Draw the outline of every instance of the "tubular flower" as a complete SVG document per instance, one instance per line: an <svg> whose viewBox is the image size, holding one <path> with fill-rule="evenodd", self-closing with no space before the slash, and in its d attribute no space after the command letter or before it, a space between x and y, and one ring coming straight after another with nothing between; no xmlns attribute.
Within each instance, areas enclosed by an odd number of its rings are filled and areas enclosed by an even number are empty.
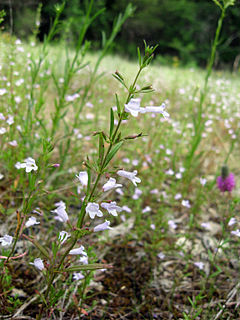
<svg viewBox="0 0 240 320"><path fill-rule="evenodd" d="M116 183L116 179L112 178L110 178L107 183L104 184L103 187L104 192L108 191L114 188L122 187L122 184L118 184Z"/></svg>
<svg viewBox="0 0 240 320"><path fill-rule="evenodd" d="M141 182L141 179L137 177L136 178L137 172L137 170L132 171L134 172L129 172L124 170L120 170L116 173L120 176L128 179L131 180L134 185L136 186L138 185L136 184Z"/></svg>
<svg viewBox="0 0 240 320"><path fill-rule="evenodd" d="M99 209L99 205L97 203L93 203L89 202L86 208L86 213L88 213L91 219L94 219L97 214L98 217L102 217L103 215L103 213Z"/></svg>
<svg viewBox="0 0 240 320"><path fill-rule="evenodd" d="M221 176L217 177L217 185L220 191L224 192L226 191L230 192L234 189L235 185L235 178L233 173L229 173L228 170L227 166L223 166Z"/></svg>
<svg viewBox="0 0 240 320"><path fill-rule="evenodd" d="M117 203L113 201L114 202L107 203L103 202L102 204L101 202L101 207L107 210L109 214L114 215L112 216L116 216L118 215L117 212L121 212L123 209L115 204Z"/></svg>

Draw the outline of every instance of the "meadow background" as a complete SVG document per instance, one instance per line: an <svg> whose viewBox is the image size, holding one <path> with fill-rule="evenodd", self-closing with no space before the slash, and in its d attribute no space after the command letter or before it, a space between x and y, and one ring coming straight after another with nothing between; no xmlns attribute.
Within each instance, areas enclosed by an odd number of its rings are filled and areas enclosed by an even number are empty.
<svg viewBox="0 0 240 320"><path fill-rule="evenodd" d="M69 0L64 3L53 1L0 1L0 142L1 146L0 161L0 319L239 319L239 289L240 199L239 188L240 68L240 4L231 0L213 1L172 0L96 1ZM106 211L92 220L88 210L88 203L99 204L117 202L112 212ZM139 99L142 107L151 107L152 112L139 113L136 118L129 110L132 99ZM137 183L118 174L119 170L136 172L142 183ZM95 230L106 218L112 229L100 231ZM120 186L106 190L105 185L114 177ZM78 254L68 254L74 248L79 250ZM225 183L225 189L219 183L220 176Z"/></svg>

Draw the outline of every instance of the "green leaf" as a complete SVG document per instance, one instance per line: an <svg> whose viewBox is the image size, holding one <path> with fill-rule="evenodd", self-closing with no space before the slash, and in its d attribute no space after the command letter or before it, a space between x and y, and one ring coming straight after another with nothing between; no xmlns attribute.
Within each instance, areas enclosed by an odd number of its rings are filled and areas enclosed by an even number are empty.
<svg viewBox="0 0 240 320"><path fill-rule="evenodd" d="M118 143L112 148L112 149L109 153L107 157L106 158L104 165L104 169L116 154L121 147L123 143L123 141L122 141Z"/></svg>
<svg viewBox="0 0 240 320"><path fill-rule="evenodd" d="M120 119L121 113L121 108L120 103L118 97L118 96L119 95L115 94L116 99L117 109L118 116Z"/></svg>
<svg viewBox="0 0 240 320"><path fill-rule="evenodd" d="M104 140L102 132L100 132L99 135L99 155L98 162L99 166L101 166L104 158Z"/></svg>
<svg viewBox="0 0 240 320"><path fill-rule="evenodd" d="M63 269L59 271L56 270L55 272L71 272L93 270L101 269L112 268L112 265L102 264L94 263L96 264L90 264L77 266L73 266L65 269Z"/></svg>
<svg viewBox="0 0 240 320"><path fill-rule="evenodd" d="M109 134L111 140L112 132L113 134L114 124L114 113L112 107L110 110L110 136Z"/></svg>

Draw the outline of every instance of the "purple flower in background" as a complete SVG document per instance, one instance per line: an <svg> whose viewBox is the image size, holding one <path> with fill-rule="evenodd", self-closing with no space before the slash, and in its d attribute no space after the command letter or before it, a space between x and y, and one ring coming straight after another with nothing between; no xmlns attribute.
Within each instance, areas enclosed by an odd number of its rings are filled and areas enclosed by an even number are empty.
<svg viewBox="0 0 240 320"><path fill-rule="evenodd" d="M217 177L217 185L220 191L224 192L226 191L230 192L234 189L235 185L235 178L233 173L229 173L228 170L227 166L223 166L222 169L221 176Z"/></svg>

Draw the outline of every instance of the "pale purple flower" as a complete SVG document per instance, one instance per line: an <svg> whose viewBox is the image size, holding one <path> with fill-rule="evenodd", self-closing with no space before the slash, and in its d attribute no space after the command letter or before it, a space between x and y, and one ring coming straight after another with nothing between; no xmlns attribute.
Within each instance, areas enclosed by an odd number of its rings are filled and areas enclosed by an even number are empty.
<svg viewBox="0 0 240 320"><path fill-rule="evenodd" d="M189 208L191 208L191 206L189 200L182 200L181 204L182 202L182 206Z"/></svg>
<svg viewBox="0 0 240 320"><path fill-rule="evenodd" d="M103 231L108 229L112 229L110 226L110 221L106 220L105 221L105 222L96 226L96 228L95 226L93 230L94 232Z"/></svg>
<svg viewBox="0 0 240 320"><path fill-rule="evenodd" d="M104 192L108 191L114 188L122 187L122 184L118 184L116 183L116 179L112 178L111 178L107 181L108 182L104 184L103 187Z"/></svg>
<svg viewBox="0 0 240 320"><path fill-rule="evenodd" d="M55 215L54 219L59 221L62 222L67 222L69 220L68 215L65 209L66 209L66 206L64 202L63 201L59 201L61 202L55 203L56 207L56 209L51 211L52 212L56 214L56 217Z"/></svg>
<svg viewBox="0 0 240 320"><path fill-rule="evenodd" d="M34 265L36 268L40 270L40 271L44 269L44 265L42 259L40 258L36 258L32 264L30 261L30 264Z"/></svg>
<svg viewBox="0 0 240 320"><path fill-rule="evenodd" d="M75 271L73 274L73 279L77 281L81 280L85 277L84 276L81 272L76 273Z"/></svg>
<svg viewBox="0 0 240 320"><path fill-rule="evenodd" d="M151 212L151 207L150 206L146 206L142 211L142 213L146 213Z"/></svg>
<svg viewBox="0 0 240 320"><path fill-rule="evenodd" d="M234 236L240 237L240 230L238 229L234 231L231 231L231 234L236 235Z"/></svg>
<svg viewBox="0 0 240 320"><path fill-rule="evenodd" d="M161 253L157 254L158 258L162 260L163 259L165 258L165 254L163 252L159 252Z"/></svg>
<svg viewBox="0 0 240 320"><path fill-rule="evenodd" d="M150 227L152 230L155 230L156 228L155 224L151 224Z"/></svg>
<svg viewBox="0 0 240 320"><path fill-rule="evenodd" d="M182 198L182 195L179 193L177 193L174 198L176 200L178 200Z"/></svg>
<svg viewBox="0 0 240 320"><path fill-rule="evenodd" d="M211 227L209 222L203 222L202 224L201 222L201 227L205 228L203 229L211 230Z"/></svg>
<svg viewBox="0 0 240 320"><path fill-rule="evenodd" d="M85 265L88 264L88 257L86 256L81 256L79 260L79 262L80 262Z"/></svg>
<svg viewBox="0 0 240 320"><path fill-rule="evenodd" d="M235 217L233 217L229 220L228 225L228 226L232 226L232 225L236 224L237 221Z"/></svg>
<svg viewBox="0 0 240 320"><path fill-rule="evenodd" d="M7 92L8 91L4 88L0 88L0 96L6 94Z"/></svg>
<svg viewBox="0 0 240 320"><path fill-rule="evenodd" d="M70 233L69 235L66 231L61 231L59 234L58 239L61 243L62 244L70 237Z"/></svg>
<svg viewBox="0 0 240 320"><path fill-rule="evenodd" d="M8 119L5 121L10 125L12 125L14 122L14 117L12 115L8 115Z"/></svg>
<svg viewBox="0 0 240 320"><path fill-rule="evenodd" d="M88 213L91 219L94 219L97 214L98 217L102 217L103 215L103 214L99 209L99 205L97 203L93 203L89 202L86 208L86 213Z"/></svg>
<svg viewBox="0 0 240 320"><path fill-rule="evenodd" d="M169 227L173 229L176 229L177 227L176 223L172 220L169 220L168 223Z"/></svg>
<svg viewBox="0 0 240 320"><path fill-rule="evenodd" d="M200 184L203 186L205 186L206 182L207 184L207 179L203 178L200 178Z"/></svg>
<svg viewBox="0 0 240 320"><path fill-rule="evenodd" d="M128 179L131 180L134 185L136 186L138 185L136 184L141 182L141 179L137 177L136 178L137 172L137 170L132 171L134 172L129 172L124 170L120 170L116 173L120 176Z"/></svg>
<svg viewBox="0 0 240 320"><path fill-rule="evenodd" d="M27 228L34 225L39 224L41 223L37 221L35 217L31 216L28 220L25 225Z"/></svg>
<svg viewBox="0 0 240 320"><path fill-rule="evenodd" d="M0 127L0 135L4 134L4 132L5 134L7 130L5 129L7 128L2 127Z"/></svg>
<svg viewBox="0 0 240 320"><path fill-rule="evenodd" d="M139 199L142 193L142 192L139 188L135 188L135 191L132 197L132 199L136 200Z"/></svg>
<svg viewBox="0 0 240 320"><path fill-rule="evenodd" d="M194 265L196 266L201 270L205 269L204 268L204 263L202 262L195 262Z"/></svg>
<svg viewBox="0 0 240 320"><path fill-rule="evenodd" d="M124 205L122 208L122 210L126 212L131 213L132 211L128 206Z"/></svg>
<svg viewBox="0 0 240 320"><path fill-rule="evenodd" d="M109 214L114 215L112 216L116 216L118 215L117 212L121 212L123 209L121 207L117 206L115 201L113 201L109 203L102 202L104 203L101 203L101 207L107 210Z"/></svg>
<svg viewBox="0 0 240 320"><path fill-rule="evenodd" d="M70 250L69 254L72 255L82 255L87 256L87 253L83 250L85 250L84 246L81 245L79 248L77 248Z"/></svg>
<svg viewBox="0 0 240 320"><path fill-rule="evenodd" d="M88 174L86 171L82 171L78 173L80 174L75 176L78 178L80 182L83 186L87 186L88 184Z"/></svg>
<svg viewBox="0 0 240 320"><path fill-rule="evenodd" d="M141 108L140 112L143 113L158 113L162 114L165 119L169 118L169 114L165 111L166 105L164 103L160 106L146 106L145 108Z"/></svg>
<svg viewBox="0 0 240 320"><path fill-rule="evenodd" d="M10 141L8 142L9 144L10 145L14 147L16 147L18 145L16 140L12 140L14 141Z"/></svg>
<svg viewBox="0 0 240 320"><path fill-rule="evenodd" d="M1 241L2 246L10 246L12 243L13 237L6 234L5 236L4 234L4 236L0 238L0 243Z"/></svg>
<svg viewBox="0 0 240 320"><path fill-rule="evenodd" d="M136 99L131 99L128 104L125 104L125 111L131 113L132 116L137 117L138 115L138 114L142 108L140 106L140 101L142 101L138 98Z"/></svg>
<svg viewBox="0 0 240 320"><path fill-rule="evenodd" d="M28 158L24 160L24 162L19 164L18 162L15 166L16 166L16 168L18 163L18 167L23 168L25 168L27 174L28 173L32 171L32 170L37 171L38 168L36 164L34 159L30 157L28 157Z"/></svg>

